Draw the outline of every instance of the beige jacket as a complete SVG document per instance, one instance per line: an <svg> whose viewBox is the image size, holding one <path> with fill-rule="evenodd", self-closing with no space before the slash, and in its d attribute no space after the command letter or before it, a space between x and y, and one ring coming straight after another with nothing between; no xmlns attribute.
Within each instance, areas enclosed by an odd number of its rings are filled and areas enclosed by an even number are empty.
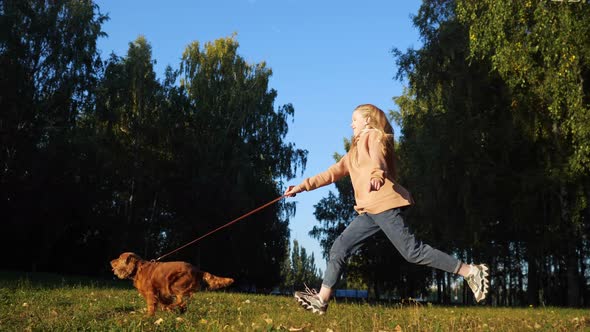
<svg viewBox="0 0 590 332"><path fill-rule="evenodd" d="M379 140L379 133L375 128L362 131L357 138L357 157L354 163L349 152L339 161L328 168L328 170L304 180L299 186L303 190L309 191L332 183L345 176L350 175L355 195L356 204L354 208L359 214L366 213L376 214L394 208L411 205L413 201L411 194L388 174L384 155L381 151L381 144ZM378 178L384 185L377 191L369 191L371 178Z"/></svg>

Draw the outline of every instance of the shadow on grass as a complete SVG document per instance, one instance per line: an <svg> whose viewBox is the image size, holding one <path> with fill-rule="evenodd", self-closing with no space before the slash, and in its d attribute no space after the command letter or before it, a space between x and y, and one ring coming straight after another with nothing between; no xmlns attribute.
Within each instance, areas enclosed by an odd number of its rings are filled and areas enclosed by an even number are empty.
<svg viewBox="0 0 590 332"><path fill-rule="evenodd" d="M101 278L85 276L67 275L61 275L50 273L35 272L35 273L28 272L8 271L0 271L0 288L8 288L12 289L19 288L37 288L50 289L66 287L82 287L105 288L128 289L132 289L133 285L127 280L121 280L114 278Z"/></svg>
<svg viewBox="0 0 590 332"><path fill-rule="evenodd" d="M138 312L138 308L128 305L124 305L126 306L118 306L113 308L112 311L117 314L129 314L133 312Z"/></svg>

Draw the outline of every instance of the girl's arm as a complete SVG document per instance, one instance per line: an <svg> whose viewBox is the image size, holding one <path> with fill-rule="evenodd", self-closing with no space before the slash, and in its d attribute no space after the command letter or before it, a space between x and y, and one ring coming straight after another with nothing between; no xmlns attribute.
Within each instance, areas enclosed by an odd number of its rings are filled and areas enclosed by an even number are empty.
<svg viewBox="0 0 590 332"><path fill-rule="evenodd" d="M294 187L290 187L285 191L285 195L291 197L300 192L305 191L310 191L329 184L333 183L337 181L343 177L349 174L348 165L348 159L349 157L347 153L341 160L329 167L328 170L311 177L307 178L300 184Z"/></svg>
<svg viewBox="0 0 590 332"><path fill-rule="evenodd" d="M368 136L367 141L367 145L368 153L370 157L371 161L371 174L369 186L369 191L375 190L375 191L379 190L385 181L385 177L387 172L387 165L383 151L382 134L375 130L371 130Z"/></svg>

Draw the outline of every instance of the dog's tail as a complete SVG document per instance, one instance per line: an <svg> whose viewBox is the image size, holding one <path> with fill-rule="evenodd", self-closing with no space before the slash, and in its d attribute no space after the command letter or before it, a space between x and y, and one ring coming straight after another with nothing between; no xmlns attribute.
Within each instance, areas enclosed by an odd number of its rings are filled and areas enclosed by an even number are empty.
<svg viewBox="0 0 590 332"><path fill-rule="evenodd" d="M202 274L202 280L206 285L208 290L214 290L230 286L234 281L232 278L228 278L220 277L213 275L207 272L201 272Z"/></svg>

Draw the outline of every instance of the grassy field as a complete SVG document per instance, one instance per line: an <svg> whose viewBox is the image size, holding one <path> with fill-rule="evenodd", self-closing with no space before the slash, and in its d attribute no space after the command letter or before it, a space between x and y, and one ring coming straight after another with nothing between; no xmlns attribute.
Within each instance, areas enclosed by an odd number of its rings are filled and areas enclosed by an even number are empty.
<svg viewBox="0 0 590 332"><path fill-rule="evenodd" d="M145 302L131 286L131 281L105 281L99 282L88 279L74 279L42 274L29 275L0 272L0 331L580 331L590 331L590 311L581 309L547 308L494 308L481 306L473 307L450 307L410 304L393 306L331 302L327 316L316 316L299 308L292 297L221 292L203 292L195 294L189 304L187 312L183 314L158 311L154 317L145 317Z"/></svg>

